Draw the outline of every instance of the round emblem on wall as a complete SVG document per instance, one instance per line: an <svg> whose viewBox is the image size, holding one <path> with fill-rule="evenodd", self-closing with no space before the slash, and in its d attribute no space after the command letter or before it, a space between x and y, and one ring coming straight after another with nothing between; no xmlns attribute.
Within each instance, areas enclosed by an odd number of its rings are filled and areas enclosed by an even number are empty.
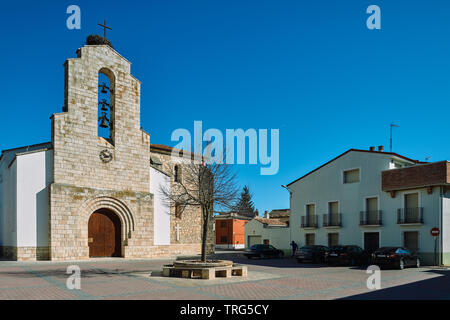
<svg viewBox="0 0 450 320"><path fill-rule="evenodd" d="M108 150L106 149L101 151L99 156L102 162L107 163L111 162L113 158L112 153Z"/></svg>

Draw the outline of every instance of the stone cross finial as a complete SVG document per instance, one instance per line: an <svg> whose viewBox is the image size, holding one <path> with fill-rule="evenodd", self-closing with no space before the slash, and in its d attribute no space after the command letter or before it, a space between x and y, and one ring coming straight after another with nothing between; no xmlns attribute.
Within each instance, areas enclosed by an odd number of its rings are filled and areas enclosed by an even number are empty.
<svg viewBox="0 0 450 320"><path fill-rule="evenodd" d="M104 24L97 24L100 26L104 28L104 38L106 38L106 29L112 30L112 28L108 27L106 24L106 20L104 20Z"/></svg>

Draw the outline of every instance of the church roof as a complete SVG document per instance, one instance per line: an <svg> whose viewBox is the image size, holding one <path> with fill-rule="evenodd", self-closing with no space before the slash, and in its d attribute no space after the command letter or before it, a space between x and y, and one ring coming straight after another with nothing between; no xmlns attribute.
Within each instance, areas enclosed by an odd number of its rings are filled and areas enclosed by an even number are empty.
<svg viewBox="0 0 450 320"><path fill-rule="evenodd" d="M9 149L1 150L0 161L3 160L4 156L7 154L13 153L14 155L13 156L15 160L16 155L21 154L36 152L52 149L53 147L50 141L45 143L43 143L25 146Z"/></svg>
<svg viewBox="0 0 450 320"><path fill-rule="evenodd" d="M191 155L191 158L194 154L195 153L185 151L184 150L179 149L165 145L161 144L151 144L150 146L150 150L151 152L160 153L164 154L171 155L172 151L178 151L182 154L185 152L186 152L187 155ZM205 157L202 158L205 159Z"/></svg>

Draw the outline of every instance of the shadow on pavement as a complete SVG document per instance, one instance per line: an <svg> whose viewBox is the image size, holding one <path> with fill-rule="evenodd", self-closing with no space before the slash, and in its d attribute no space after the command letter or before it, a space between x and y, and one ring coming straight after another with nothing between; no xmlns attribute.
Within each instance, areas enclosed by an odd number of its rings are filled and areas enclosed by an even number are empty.
<svg viewBox="0 0 450 320"><path fill-rule="evenodd" d="M41 270L19 271L12 271L0 272L0 279L3 277L31 278L35 278L36 276L43 277L51 277L65 279L71 274L66 273L66 268L64 267L63 269L45 270ZM113 270L104 269L100 270L96 269L85 269L81 268L81 276L84 278L103 276L109 277L129 275L131 276L138 273L151 273L160 270L151 269L145 270L141 269L133 270L128 269L126 270L117 269Z"/></svg>
<svg viewBox="0 0 450 320"><path fill-rule="evenodd" d="M250 259L241 254L227 255L215 254L210 256L216 259L224 259L231 260L236 263L241 264L249 265L266 267L283 268L316 268L329 267L325 264L303 263L298 263L296 259L289 257L281 258L283 259L269 258L265 259L255 258Z"/></svg>
<svg viewBox="0 0 450 320"><path fill-rule="evenodd" d="M406 284L388 288L376 290L368 293L360 294L342 298L340 300L446 300L450 299L450 271L442 270L428 270L427 273L435 273L440 275L440 276L430 279L423 280ZM383 281L381 277L381 286Z"/></svg>

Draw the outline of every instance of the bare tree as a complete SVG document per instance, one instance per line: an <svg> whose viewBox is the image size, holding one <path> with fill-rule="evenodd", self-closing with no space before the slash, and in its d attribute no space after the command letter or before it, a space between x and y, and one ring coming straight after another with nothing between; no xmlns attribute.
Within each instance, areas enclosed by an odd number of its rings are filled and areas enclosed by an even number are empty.
<svg viewBox="0 0 450 320"><path fill-rule="evenodd" d="M209 163L192 159L192 161L181 164L181 172L176 172L180 177L172 184L170 189L161 186L161 194L172 206L176 205L182 211L187 207L192 206L201 208L202 218L202 242L201 261L206 262L207 241L209 225L213 218L215 209L223 208L228 209L232 208L238 196L238 190L236 182L236 175L228 164L221 163Z"/></svg>

